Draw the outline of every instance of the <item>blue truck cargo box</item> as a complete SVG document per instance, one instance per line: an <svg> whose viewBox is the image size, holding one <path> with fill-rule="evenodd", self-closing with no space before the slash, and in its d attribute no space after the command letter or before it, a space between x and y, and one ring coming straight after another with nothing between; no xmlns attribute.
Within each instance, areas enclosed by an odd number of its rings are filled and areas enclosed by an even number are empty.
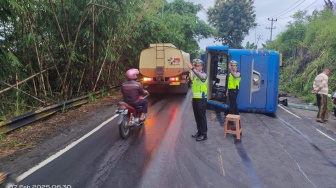
<svg viewBox="0 0 336 188"><path fill-rule="evenodd" d="M241 74L240 88L237 100L238 107L240 111L270 114L275 114L277 109L278 99L279 69L281 62L281 57L278 52L270 50L263 50L235 49L231 49L227 46L207 46L205 54L200 57L205 63L204 69L207 73L209 82L208 87L208 104L216 106L225 109L229 109L229 102L226 94L228 75L228 65L231 59L238 62L238 70Z"/></svg>

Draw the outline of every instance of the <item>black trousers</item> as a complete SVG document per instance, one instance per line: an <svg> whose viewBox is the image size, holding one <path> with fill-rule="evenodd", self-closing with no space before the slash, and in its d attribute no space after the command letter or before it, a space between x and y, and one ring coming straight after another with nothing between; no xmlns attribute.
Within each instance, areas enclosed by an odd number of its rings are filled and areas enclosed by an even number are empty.
<svg viewBox="0 0 336 188"><path fill-rule="evenodd" d="M208 130L207 126L206 111L207 99L205 98L193 98L192 101L193 110L195 119L196 120L197 128L198 133L205 135L207 135L207 130Z"/></svg>
<svg viewBox="0 0 336 188"><path fill-rule="evenodd" d="M239 111L238 109L237 102L236 102L239 91L239 89L230 89L228 90L229 100L229 106L230 104L229 110L229 114L239 115Z"/></svg>

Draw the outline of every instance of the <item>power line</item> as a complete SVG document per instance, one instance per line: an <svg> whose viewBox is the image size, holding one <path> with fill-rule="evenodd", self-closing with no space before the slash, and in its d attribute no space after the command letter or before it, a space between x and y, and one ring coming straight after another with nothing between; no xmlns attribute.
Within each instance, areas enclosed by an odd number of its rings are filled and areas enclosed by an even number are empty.
<svg viewBox="0 0 336 188"><path fill-rule="evenodd" d="M267 18L269 19L265 19L261 22L258 22L258 25L262 27L257 27L257 34L256 32L257 37L260 36L262 36L262 32L263 33L266 35L263 30L262 28L268 27L265 29L270 29L271 35L270 38L272 41L273 31L272 31L275 27L273 28L273 24L270 28L269 26L268 28L269 24L265 22L271 21L270 18L278 20L281 20L292 17L293 16L285 16L285 14L287 14L291 11L292 11L296 8L301 5L305 2L307 3L307 1L305 0L299 0L297 1L287 8L276 14L275 15L275 16L280 15L282 15L282 17L281 16L277 16L282 18L273 17L274 16ZM317 2L319 1L317 0L315 0L315 1L303 9L303 10L307 10L310 7ZM271 30L271 27L273 29ZM261 40L263 39L261 38L260 38ZM272 24L274 23L270 23ZM265 36L264 38L266 38Z"/></svg>
<svg viewBox="0 0 336 188"><path fill-rule="evenodd" d="M292 7L296 4L302 0L299 0L297 1L289 7L282 11L270 17L274 17L277 16L282 13L288 10L288 9ZM259 23L261 24L267 22L265 21L269 21L266 19L261 22Z"/></svg>
<svg viewBox="0 0 336 188"><path fill-rule="evenodd" d="M276 17L280 17L283 16L292 11L303 3L305 2L305 0L303 1L299 4L286 12L279 15Z"/></svg>
<svg viewBox="0 0 336 188"><path fill-rule="evenodd" d="M304 9L305 11L307 9L312 5L318 1L316 0L315 1Z"/></svg>
<svg viewBox="0 0 336 188"><path fill-rule="evenodd" d="M276 17L280 15L282 13L286 11L290 8L292 7L297 3L301 1L301 0L299 0L297 1L289 7L286 9L282 11L277 14L272 16L272 17ZM304 2L306 0L302 1ZM302 3L303 2L301 2L301 3Z"/></svg>
<svg viewBox="0 0 336 188"><path fill-rule="evenodd" d="M306 10L315 3L318 1L316 0L304 9L303 10L303 11ZM279 19L284 19L292 17L293 16L286 16L288 17L276 18Z"/></svg>

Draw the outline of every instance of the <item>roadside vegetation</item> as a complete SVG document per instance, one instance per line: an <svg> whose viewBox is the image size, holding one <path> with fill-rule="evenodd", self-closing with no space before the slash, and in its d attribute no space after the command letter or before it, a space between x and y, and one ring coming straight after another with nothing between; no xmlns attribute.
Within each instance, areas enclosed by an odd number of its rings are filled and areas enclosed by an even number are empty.
<svg viewBox="0 0 336 188"><path fill-rule="evenodd" d="M124 73L129 67L138 67L138 59L141 51L152 43L160 43L167 42L172 43L180 49L190 52L192 57L196 57L199 50L197 40L211 36L214 32L211 27L197 17L197 13L202 10L202 6L180 0L170 3L163 0L111 0L75 0L71 1L57 0L40 1L30 0L25 1L5 0L0 2L0 96L0 121L4 120L47 105L90 94L118 85L124 80Z"/></svg>
<svg viewBox="0 0 336 188"><path fill-rule="evenodd" d="M287 30L282 33L273 41L267 44L266 48L278 50L283 56L283 68L281 68L280 81L280 90L288 92L296 95L308 102L315 102L315 95L311 93L314 79L326 67L330 68L331 74L329 77L329 93L332 94L336 89L336 31L336 14L330 8L326 8L321 11L316 11L309 15L304 11L300 11L293 15L294 20L295 21L288 23Z"/></svg>

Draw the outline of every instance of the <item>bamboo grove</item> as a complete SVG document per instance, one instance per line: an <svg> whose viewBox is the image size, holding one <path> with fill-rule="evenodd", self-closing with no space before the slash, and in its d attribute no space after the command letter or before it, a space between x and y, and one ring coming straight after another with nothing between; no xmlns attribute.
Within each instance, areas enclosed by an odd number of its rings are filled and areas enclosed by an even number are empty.
<svg viewBox="0 0 336 188"><path fill-rule="evenodd" d="M213 29L197 17L197 12L201 11L203 6L178 0L171 3L161 0L74 0L70 1L60 0L5 0L0 2L0 43L1 47L0 56L0 120L4 120L38 108L42 106L59 102L117 85L124 81L124 71L131 67L137 67L138 60L141 50L156 42L168 42L173 43L184 51L195 52L199 49L197 40L212 35Z"/></svg>

